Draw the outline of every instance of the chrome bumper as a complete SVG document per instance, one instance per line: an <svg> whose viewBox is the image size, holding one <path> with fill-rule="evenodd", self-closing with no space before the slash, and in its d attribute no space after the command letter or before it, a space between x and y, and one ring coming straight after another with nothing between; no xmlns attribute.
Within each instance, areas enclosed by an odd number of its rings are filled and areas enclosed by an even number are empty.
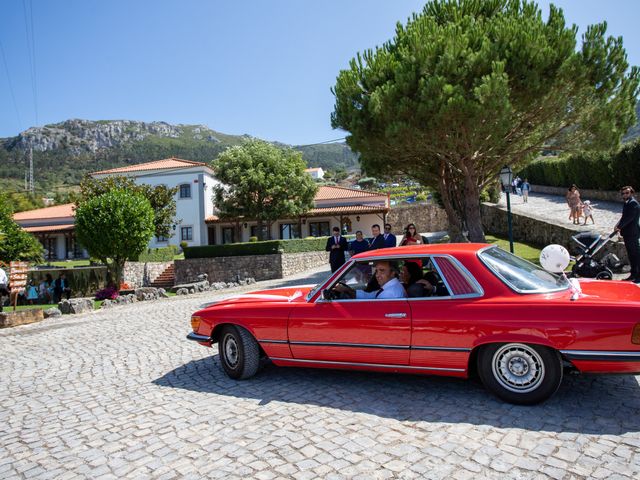
<svg viewBox="0 0 640 480"><path fill-rule="evenodd" d="M195 332L191 332L185 337L189 340L198 342L211 343L211 339L209 336L196 334Z"/></svg>

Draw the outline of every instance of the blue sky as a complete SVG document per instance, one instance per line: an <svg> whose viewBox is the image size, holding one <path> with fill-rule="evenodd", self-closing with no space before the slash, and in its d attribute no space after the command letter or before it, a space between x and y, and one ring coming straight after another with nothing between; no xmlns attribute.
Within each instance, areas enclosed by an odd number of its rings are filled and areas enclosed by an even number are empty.
<svg viewBox="0 0 640 480"><path fill-rule="evenodd" d="M174 123L203 124L226 134L245 134L292 144L309 144L344 137L344 132L331 130L330 121L334 100L330 91L338 74L356 53L381 44L393 36L395 23L422 9L425 1L405 0L234 0L120 0L98 1L74 0L3 0L0 12L0 40L6 64L0 51L0 137L12 136L29 127L76 118L96 120L104 119L159 120ZM582 32L587 25L606 20L609 34L623 37L631 65L640 65L640 34L636 23L640 15L640 3L636 0L565 0L552 2L563 8L568 24L576 23ZM33 21L34 70L29 61L29 49L31 17ZM547 13L549 1L540 1L543 12ZM31 79L35 69L35 89Z"/></svg>

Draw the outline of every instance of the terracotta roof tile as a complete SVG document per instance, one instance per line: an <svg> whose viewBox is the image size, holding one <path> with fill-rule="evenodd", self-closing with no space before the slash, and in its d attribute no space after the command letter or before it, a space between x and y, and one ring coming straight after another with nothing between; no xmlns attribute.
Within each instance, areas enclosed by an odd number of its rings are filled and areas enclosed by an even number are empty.
<svg viewBox="0 0 640 480"><path fill-rule="evenodd" d="M75 229L75 224L64 224L62 225L53 225L41 226L23 227L24 230L31 233L42 233L47 232L51 233L55 232L70 231Z"/></svg>
<svg viewBox="0 0 640 480"><path fill-rule="evenodd" d="M153 170L175 169L188 168L199 166L208 166L206 163L180 159L172 157L167 159L160 160L117 168L95 172L90 175L124 173Z"/></svg>
<svg viewBox="0 0 640 480"><path fill-rule="evenodd" d="M337 199L364 199L372 197L386 197L387 195L382 193L348 188L344 187L328 186L320 186L317 192L314 200L319 201Z"/></svg>
<svg viewBox="0 0 640 480"><path fill-rule="evenodd" d="M15 213L13 218L16 222L30 220L50 219L70 217L74 216L74 210L73 212L74 205L72 202L67 204L59 205L38 209Z"/></svg>

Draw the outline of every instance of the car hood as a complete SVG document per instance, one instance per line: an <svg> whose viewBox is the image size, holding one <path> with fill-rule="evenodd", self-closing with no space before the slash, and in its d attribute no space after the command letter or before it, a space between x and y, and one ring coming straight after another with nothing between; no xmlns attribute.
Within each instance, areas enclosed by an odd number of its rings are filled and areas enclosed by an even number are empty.
<svg viewBox="0 0 640 480"><path fill-rule="evenodd" d="M222 300L205 304L200 307L202 309L214 306L227 306L233 304L260 303L291 303L304 302L308 293L311 289L313 285L303 285L305 286L287 287L255 291L230 297Z"/></svg>

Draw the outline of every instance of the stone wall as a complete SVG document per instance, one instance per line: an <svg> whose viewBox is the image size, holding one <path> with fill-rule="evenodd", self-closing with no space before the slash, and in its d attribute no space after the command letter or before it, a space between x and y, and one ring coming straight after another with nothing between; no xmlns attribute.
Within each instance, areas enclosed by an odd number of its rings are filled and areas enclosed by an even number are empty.
<svg viewBox="0 0 640 480"><path fill-rule="evenodd" d="M209 282L232 282L249 278L253 278L257 281L280 278L328 263L328 252L307 252L303 253L241 256L206 258L178 260L175 261L176 284L188 283L194 281L199 274L207 273Z"/></svg>
<svg viewBox="0 0 640 480"><path fill-rule="evenodd" d="M148 286L165 270L174 262L170 261L168 262L126 262L125 265L123 275L123 281L133 288Z"/></svg>
<svg viewBox="0 0 640 480"><path fill-rule="evenodd" d="M606 191L587 189L583 189L578 186L581 198L584 200L598 200L616 202L622 203L622 199L620 195L619 191ZM557 187L538 185L532 185L532 192L554 195L565 196L567 192L567 188L563 187Z"/></svg>
<svg viewBox="0 0 640 480"><path fill-rule="evenodd" d="M567 248L572 255L577 253L574 247L575 243L570 238L578 233L572 229L533 218L512 213L512 228L514 240L523 241L541 247L551 244L560 244ZM508 238L508 224L506 208L502 208L493 204L483 203L481 207L482 224L485 232ZM616 254L621 260L628 262L623 242L615 240L608 243L602 252L598 254L597 260L609 252Z"/></svg>
<svg viewBox="0 0 640 480"><path fill-rule="evenodd" d="M393 233L397 235L399 238L403 235L404 229L410 222L416 225L418 232L432 232L448 230L448 221L445 210L436 204L415 204L392 208L387 215L387 222L391 224L393 228ZM369 236L370 232L365 232L365 236Z"/></svg>

